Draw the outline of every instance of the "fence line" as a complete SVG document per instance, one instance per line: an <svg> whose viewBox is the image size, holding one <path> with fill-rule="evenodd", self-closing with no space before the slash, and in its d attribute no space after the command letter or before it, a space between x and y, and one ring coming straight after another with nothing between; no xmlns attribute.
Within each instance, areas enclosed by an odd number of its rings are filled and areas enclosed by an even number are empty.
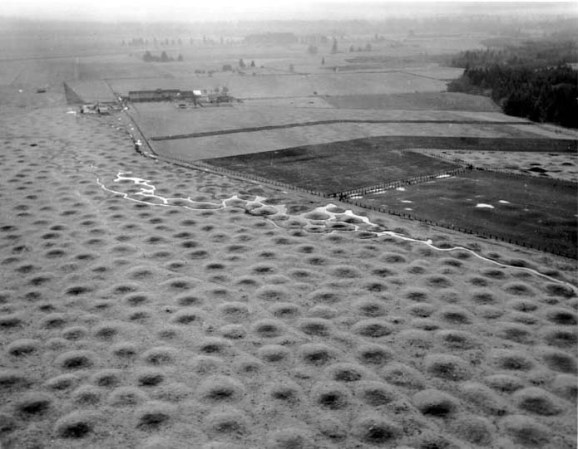
<svg viewBox="0 0 578 449"><path fill-rule="evenodd" d="M381 192L387 190L395 189L404 186L427 182L440 177L451 176L464 172L469 169L466 167L461 167L451 170L446 170L433 174L420 176L416 176L399 180L391 181L375 185L333 193L329 195L330 197L346 198L358 195L364 195Z"/></svg>
<svg viewBox="0 0 578 449"><path fill-rule="evenodd" d="M503 125L506 123L501 121L465 120L457 120L411 119L407 120L391 119L329 119L325 120L321 120L302 122L298 122L276 125L271 125L250 127L226 129L219 130L160 136L149 137L151 141L157 141L176 140L216 136L231 134L267 131L300 127L340 124L408 124L452 124L467 125L471 124L492 125ZM531 122L521 121L519 122L505 122L509 125L531 125Z"/></svg>
<svg viewBox="0 0 578 449"><path fill-rule="evenodd" d="M487 232L475 230L450 224L417 217L409 213L365 204L349 197L352 195L339 195L339 193L328 194L317 191L279 182L255 175L242 173L237 171L211 165L202 161L192 162L179 158L157 154L157 159L188 168L205 170L246 180L272 185L279 188L306 193L325 198L332 197L338 197L339 201L362 208L367 209L412 221L416 221L425 224L483 238L527 248L533 249L571 259L578 259L578 254L574 254L559 248L537 245L530 242L519 241L503 235L495 235ZM434 179L438 176L449 174L458 174L473 169L480 169L476 167L467 166L431 175L414 177L401 181L396 181L392 183L384 183L384 185L396 184L396 188L403 185L407 185ZM356 190L371 190L378 187L370 187ZM518 175L525 177L527 175Z"/></svg>

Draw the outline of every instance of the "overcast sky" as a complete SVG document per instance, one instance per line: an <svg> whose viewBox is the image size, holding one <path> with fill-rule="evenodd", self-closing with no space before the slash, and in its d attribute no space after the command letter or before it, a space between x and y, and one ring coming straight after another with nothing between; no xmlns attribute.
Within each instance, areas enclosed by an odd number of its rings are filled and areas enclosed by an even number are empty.
<svg viewBox="0 0 578 449"><path fill-rule="evenodd" d="M374 9L367 6L368 0L0 0L0 17L20 17L40 19L74 19L108 21L122 21L126 20L137 21L182 21L276 19L316 19L323 18L324 12L331 12L332 18L376 18ZM433 0L421 0L419 5L409 1L395 3L389 0L373 0L374 4L382 5L377 10L380 15L407 15L412 13L411 5L415 14L422 14L426 12L435 12L451 11L440 2ZM459 0L445 0L446 3L452 3L457 7L471 7L482 2ZM555 7L554 2L546 0L525 0L526 3L548 3ZM565 4L578 12L578 1L574 0ZM483 3L504 2L499 0L487 0ZM506 3L520 3L515 0L511 0ZM334 6L335 3L342 3L341 7Z"/></svg>

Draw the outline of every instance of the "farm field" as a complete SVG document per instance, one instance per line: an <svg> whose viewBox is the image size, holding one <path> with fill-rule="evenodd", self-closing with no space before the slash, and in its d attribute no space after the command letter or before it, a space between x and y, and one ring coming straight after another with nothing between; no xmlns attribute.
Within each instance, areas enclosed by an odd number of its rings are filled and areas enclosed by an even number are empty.
<svg viewBox="0 0 578 449"><path fill-rule="evenodd" d="M405 139L407 143L400 143L402 148L448 148L457 149L472 148L479 144L484 146L487 151L497 151L501 148L510 151L525 151L532 148L536 151L567 151L572 141L537 138L512 138L510 127L493 126L442 124L432 125L400 123L388 124L346 123L336 123L326 125L300 126L250 132L216 133L212 135L170 140L163 140L151 142L155 150L160 155L191 162L196 160L255 153L259 152L263 153L301 146L327 144L351 139L374 138L386 137L399 142Z"/></svg>
<svg viewBox="0 0 578 449"><path fill-rule="evenodd" d="M216 87L227 86L235 98L300 97L307 95L343 95L344 91L350 94L364 94L369 91L378 94L403 93L421 91L440 91L445 90L446 82L397 72L371 73L355 73L294 74L262 75L256 76L218 73L210 77L205 76L142 78L124 79L113 79L110 83L114 91L125 95L132 90L147 90L175 88L184 89L212 89Z"/></svg>
<svg viewBox="0 0 578 449"><path fill-rule="evenodd" d="M226 130L279 126L312 122L345 120L361 122L368 121L402 123L423 122L424 131L436 127L438 122L443 126L451 124L461 131L464 125L470 129L470 135L477 126L486 130L480 132L480 136L485 135L490 137L486 131L495 125L496 137L527 137L534 136L533 130L536 125L521 119L513 119L500 113L487 113L478 118L473 114L465 117L458 111L414 110L377 110L337 109L306 107L289 107L266 105L257 105L247 102L247 104L206 108L178 109L173 103L142 103L132 105L130 113L149 137L157 137L214 132ZM509 123L523 123L522 129L510 128ZM566 137L558 135L558 139Z"/></svg>
<svg viewBox="0 0 578 449"><path fill-rule="evenodd" d="M92 80L94 81L67 82L67 86L81 99L83 103L115 102L118 100L106 82L102 80Z"/></svg>
<svg viewBox="0 0 578 449"><path fill-rule="evenodd" d="M509 241L529 244L532 246L576 258L578 249L578 205L576 201L577 187L575 183L562 182L528 177L517 177L505 174L474 170L448 178L412 185L382 193L363 196L359 201L366 205L397 211L420 219L496 237Z"/></svg>
<svg viewBox="0 0 578 449"><path fill-rule="evenodd" d="M445 92L423 92L419 93L391 94L377 95L373 94L359 95L329 96L325 97L327 102L337 108L350 109L411 110L450 111L458 111L463 110L479 112L500 112L499 108L490 98L459 93Z"/></svg>
<svg viewBox="0 0 578 449"><path fill-rule="evenodd" d="M259 153L205 160L211 165L252 175L261 176L287 184L294 185L307 190L313 190L329 194L376 184L390 182L415 176L429 175L448 171L460 167L454 164L415 153L397 150L388 147L386 139L361 139L352 141L338 142L324 145L300 147L264 153Z"/></svg>

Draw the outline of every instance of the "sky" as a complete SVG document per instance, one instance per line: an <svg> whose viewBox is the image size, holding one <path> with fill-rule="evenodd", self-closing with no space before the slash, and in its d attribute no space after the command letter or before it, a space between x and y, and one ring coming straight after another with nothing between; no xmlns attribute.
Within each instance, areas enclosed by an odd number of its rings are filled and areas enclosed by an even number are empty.
<svg viewBox="0 0 578 449"><path fill-rule="evenodd" d="M0 0L0 17L18 17L38 19L117 21L211 21L215 20L224 21L238 20L323 18L330 9L334 19L355 18L367 19L374 18L375 9L367 7L368 0ZM397 15L409 15L442 10L441 3L435 0L421 0L419 5L411 1L372 0L377 6L378 14ZM475 5L481 3L469 0L443 0L458 7L466 5ZM554 5L554 1L542 0L522 0L526 3L549 3ZM487 0L483 3L504 3L504 0ZM578 1L565 2L574 6L578 12ZM521 0L510 0L505 3L519 3ZM334 3L341 3L341 7L336 7Z"/></svg>

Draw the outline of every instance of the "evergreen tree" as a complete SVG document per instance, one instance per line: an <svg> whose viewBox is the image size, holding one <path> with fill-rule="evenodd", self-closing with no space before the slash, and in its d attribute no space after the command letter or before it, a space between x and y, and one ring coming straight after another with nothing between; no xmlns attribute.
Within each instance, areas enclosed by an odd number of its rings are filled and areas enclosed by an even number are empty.
<svg viewBox="0 0 578 449"><path fill-rule="evenodd" d="M333 38L333 42L332 46L331 53L334 54L338 52L338 46L337 39L335 38Z"/></svg>

